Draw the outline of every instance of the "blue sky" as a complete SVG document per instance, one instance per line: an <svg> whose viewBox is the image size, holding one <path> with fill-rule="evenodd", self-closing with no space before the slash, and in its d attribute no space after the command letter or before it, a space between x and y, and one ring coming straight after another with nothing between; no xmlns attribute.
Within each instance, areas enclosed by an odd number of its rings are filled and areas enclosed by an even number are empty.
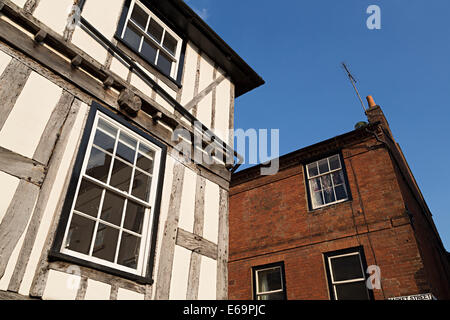
<svg viewBox="0 0 450 320"><path fill-rule="evenodd" d="M448 20L450 0L339 0L289 0L280 1L258 0L189 0L187 1L225 41L265 79L265 85L237 99L236 103L235 124L237 128L253 128L280 129L280 154L284 154L352 130L356 122L366 119L361 106L340 65L342 61L346 62L356 77L361 96L373 95L377 104L382 107L395 137L400 144L430 209L445 246L450 251L450 220L447 199L450 195L450 152L449 148L450 94L450 24ZM368 5L377 4L381 9L381 30L369 30L366 25Z"/></svg>

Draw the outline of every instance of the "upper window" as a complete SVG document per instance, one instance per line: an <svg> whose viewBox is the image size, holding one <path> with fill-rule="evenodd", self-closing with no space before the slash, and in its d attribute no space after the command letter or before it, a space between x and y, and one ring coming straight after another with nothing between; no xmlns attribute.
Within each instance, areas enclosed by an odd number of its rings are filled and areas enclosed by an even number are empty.
<svg viewBox="0 0 450 320"><path fill-rule="evenodd" d="M339 155L333 155L333 156L311 163L306 166L307 176L312 209L316 209L322 207L332 204L342 202L349 199L347 186L346 185L341 159Z"/></svg>
<svg viewBox="0 0 450 320"><path fill-rule="evenodd" d="M256 300L282 300L286 299L286 293L284 285L284 271L283 264L276 264L276 265L257 267L253 269L254 279L254 291Z"/></svg>
<svg viewBox="0 0 450 320"><path fill-rule="evenodd" d="M331 296L336 300L366 300L371 299L366 284L366 276L363 264L361 251L357 249L346 250L346 253L331 253L325 254L327 268L326 268L330 286Z"/></svg>
<svg viewBox="0 0 450 320"><path fill-rule="evenodd" d="M124 42L138 53L147 61L158 68L161 72L175 79L178 71L182 40L173 32L145 6L137 0L132 0L124 25L123 30L120 30L120 37Z"/></svg>
<svg viewBox="0 0 450 320"><path fill-rule="evenodd" d="M83 156L83 163L77 180L74 198L70 200L70 210L67 223L60 228L64 228L62 240L58 249L60 253L99 265L145 277L150 253L152 233L157 231L154 227L155 205L157 194L160 167L163 146L158 146L134 131L111 118L102 112L97 111L93 123L86 152Z"/></svg>

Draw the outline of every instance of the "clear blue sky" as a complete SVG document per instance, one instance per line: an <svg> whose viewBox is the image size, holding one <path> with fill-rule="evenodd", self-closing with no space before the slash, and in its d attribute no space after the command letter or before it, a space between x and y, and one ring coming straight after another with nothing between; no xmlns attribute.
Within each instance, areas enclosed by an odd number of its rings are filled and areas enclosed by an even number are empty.
<svg viewBox="0 0 450 320"><path fill-rule="evenodd" d="M366 119L354 92L340 65L342 61L347 62L358 81L358 87L362 96L373 95L377 104L382 107L395 137L400 144L430 209L445 246L450 251L450 221L448 200L450 196L450 133L450 25L449 21L450 1L446 0L294 0L274 1L262 0L189 0L187 1L226 42L265 79L265 85L237 99L236 103L235 124L237 128L255 128L280 129L280 154L284 154L352 130L356 122ZM367 6L377 4L381 9L381 30L369 30L366 26Z"/></svg>

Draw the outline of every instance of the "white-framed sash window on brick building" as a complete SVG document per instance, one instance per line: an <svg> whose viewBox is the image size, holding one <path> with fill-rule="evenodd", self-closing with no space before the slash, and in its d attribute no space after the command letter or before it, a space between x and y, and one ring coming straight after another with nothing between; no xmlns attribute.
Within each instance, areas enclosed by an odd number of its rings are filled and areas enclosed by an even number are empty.
<svg viewBox="0 0 450 320"><path fill-rule="evenodd" d="M257 300L285 300L286 298L285 278L284 273L284 267L283 263L276 263L272 264L253 268L254 290L254 298Z"/></svg>

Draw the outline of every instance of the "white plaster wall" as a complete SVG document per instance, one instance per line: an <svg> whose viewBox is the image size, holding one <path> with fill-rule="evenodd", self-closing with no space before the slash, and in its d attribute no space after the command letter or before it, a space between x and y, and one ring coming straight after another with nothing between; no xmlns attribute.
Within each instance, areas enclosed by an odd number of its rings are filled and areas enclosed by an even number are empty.
<svg viewBox="0 0 450 320"><path fill-rule="evenodd" d="M201 56L200 66L199 89L199 93L204 89L210 85L213 81L214 64L210 58L204 55ZM210 93L200 101L198 105L197 112L197 117L205 126L210 127L211 125L212 103L212 93Z"/></svg>
<svg viewBox="0 0 450 320"><path fill-rule="evenodd" d="M32 157L51 114L61 95L62 89L50 81L36 73L32 72L26 84L0 133L0 146L30 158ZM27 130L22 129L27 128Z"/></svg>
<svg viewBox="0 0 450 320"><path fill-rule="evenodd" d="M155 256L155 261L153 273L153 277L155 284L159 280L157 279L161 247L165 224L167 219L169 205L172 186L173 176L173 169L175 161L168 153L166 160L166 167L164 177L164 181L162 195L159 221L157 239L156 249ZM152 290L152 299L154 299L156 290Z"/></svg>
<svg viewBox="0 0 450 320"><path fill-rule="evenodd" d="M75 300L79 286L79 281L80 277L75 275L68 274L66 273L53 270L50 270L48 276L48 277L42 299L45 300Z"/></svg>
<svg viewBox="0 0 450 320"><path fill-rule="evenodd" d="M137 75L134 72L131 76L131 85L132 85L138 89L143 93L149 97L151 97L153 89L143 80Z"/></svg>
<svg viewBox="0 0 450 320"><path fill-rule="evenodd" d="M100 63L104 64L107 57L107 50L98 42L82 29L80 27L76 27L75 31L74 31L72 39L72 43L74 44Z"/></svg>
<svg viewBox="0 0 450 320"><path fill-rule="evenodd" d="M123 64L120 60L114 57L113 57L110 68L110 70L120 77L124 79L125 80L127 79L129 71L128 67Z"/></svg>
<svg viewBox="0 0 450 320"><path fill-rule="evenodd" d="M12 0L12 2L16 4L18 6L22 8L23 8L23 7L27 0Z"/></svg>
<svg viewBox="0 0 450 320"><path fill-rule="evenodd" d="M62 35L64 31L70 11L73 5L73 0L41 0L34 13L34 16L54 31Z"/></svg>
<svg viewBox="0 0 450 320"><path fill-rule="evenodd" d="M204 226L203 237L208 240L217 243L218 241L218 235L219 213L219 202L220 198L219 193L219 186L206 179L205 194L205 201L204 222Z"/></svg>
<svg viewBox="0 0 450 320"><path fill-rule="evenodd" d="M170 287L169 300L186 300L187 289L190 263L191 251L177 245L175 247L173 265Z"/></svg>
<svg viewBox="0 0 450 320"><path fill-rule="evenodd" d="M61 162L48 202L41 220L35 242L33 246L21 286L19 292L20 294L25 295L29 294L32 283L46 239L50 230L51 224L54 218L56 208L61 195L63 186L66 179L68 179L71 174L70 165L73 157L75 157L77 153L78 143L81 136L84 125L84 121L89 107L86 104L82 103L78 114L71 131Z"/></svg>
<svg viewBox="0 0 450 320"><path fill-rule="evenodd" d="M11 56L10 56L2 51L0 51L0 75L2 74L5 69L12 59Z"/></svg>
<svg viewBox="0 0 450 320"><path fill-rule="evenodd" d="M193 232L194 220L195 201L196 181L196 173L186 167L185 171L181 199L180 214L179 223L178 227L183 229L192 233Z"/></svg>
<svg viewBox="0 0 450 320"><path fill-rule="evenodd" d="M86 291L85 300L110 300L111 285L90 279L88 279L88 282Z"/></svg>
<svg viewBox="0 0 450 320"><path fill-rule="evenodd" d="M198 54L195 46L188 42L186 48L185 57L184 76L182 86L181 104L184 106L191 100L193 99L194 95L195 80L196 74L197 60Z"/></svg>
<svg viewBox="0 0 450 320"><path fill-rule="evenodd" d="M223 140L224 142L228 142L229 136L228 132L229 126L230 99L231 83L227 77L217 86L216 93L216 100L215 123L215 132L219 138Z"/></svg>
<svg viewBox="0 0 450 320"><path fill-rule="evenodd" d="M122 11L124 0L110 0L106 1L92 0L87 0L83 9L82 16L89 22L107 38L107 39L112 40L117 28L118 22Z"/></svg>
<svg viewBox="0 0 450 320"><path fill-rule="evenodd" d="M118 289L117 300L144 300L144 294L139 294L141 293L136 292L121 288Z"/></svg>
<svg viewBox="0 0 450 320"><path fill-rule="evenodd" d="M202 255L201 260L200 276L199 285L198 300L216 300L217 292L216 294L217 278L217 264L216 260L203 256Z"/></svg>

